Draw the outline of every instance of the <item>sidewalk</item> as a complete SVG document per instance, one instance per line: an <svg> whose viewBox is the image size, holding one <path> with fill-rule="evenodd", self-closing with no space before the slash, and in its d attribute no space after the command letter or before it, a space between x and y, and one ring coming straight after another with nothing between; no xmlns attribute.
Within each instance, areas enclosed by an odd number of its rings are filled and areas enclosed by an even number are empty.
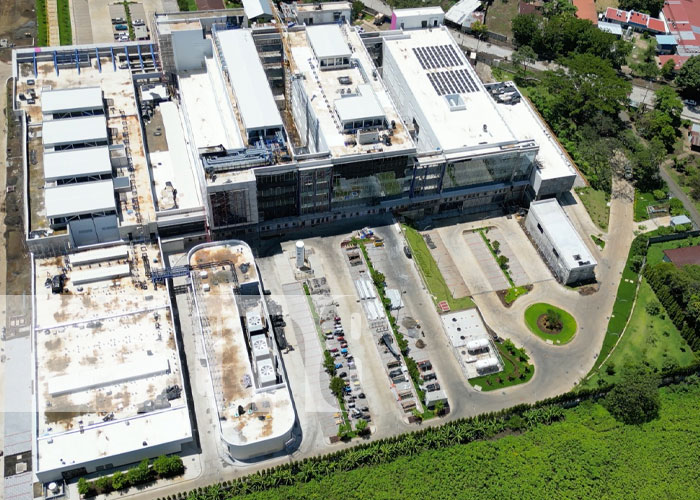
<svg viewBox="0 0 700 500"><path fill-rule="evenodd" d="M47 0L46 9L47 7L47 17L48 35L47 40L49 46L59 46L60 44L59 27L57 9L57 0Z"/></svg>

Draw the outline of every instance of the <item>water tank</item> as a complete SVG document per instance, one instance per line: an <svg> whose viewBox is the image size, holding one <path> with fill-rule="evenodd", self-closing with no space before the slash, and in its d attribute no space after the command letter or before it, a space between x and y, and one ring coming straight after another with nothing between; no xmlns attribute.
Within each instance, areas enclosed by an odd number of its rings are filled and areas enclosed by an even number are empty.
<svg viewBox="0 0 700 500"><path fill-rule="evenodd" d="M50 482L48 486L48 491L54 494L58 493L59 489L57 483L53 482Z"/></svg>
<svg viewBox="0 0 700 500"><path fill-rule="evenodd" d="M296 246L296 265L298 269L304 267L305 259L305 247L303 241L297 241Z"/></svg>

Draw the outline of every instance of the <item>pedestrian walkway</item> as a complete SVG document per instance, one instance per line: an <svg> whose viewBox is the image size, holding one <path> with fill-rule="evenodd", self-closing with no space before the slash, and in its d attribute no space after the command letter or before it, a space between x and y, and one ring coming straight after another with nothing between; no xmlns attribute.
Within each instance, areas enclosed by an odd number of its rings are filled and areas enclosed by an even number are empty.
<svg viewBox="0 0 700 500"><path fill-rule="evenodd" d="M47 0L46 6L47 10L47 28L48 32L47 41L49 46L60 46L60 37L59 30L57 0Z"/></svg>

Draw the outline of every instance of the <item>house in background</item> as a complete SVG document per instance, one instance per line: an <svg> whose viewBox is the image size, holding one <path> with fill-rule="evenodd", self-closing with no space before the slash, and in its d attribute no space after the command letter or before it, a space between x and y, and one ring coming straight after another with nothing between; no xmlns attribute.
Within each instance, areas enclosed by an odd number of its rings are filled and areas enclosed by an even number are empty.
<svg viewBox="0 0 700 500"><path fill-rule="evenodd" d="M664 250L664 254L663 261L672 263L679 268L685 265L700 265L700 245L696 245L689 247L683 247L674 249Z"/></svg>

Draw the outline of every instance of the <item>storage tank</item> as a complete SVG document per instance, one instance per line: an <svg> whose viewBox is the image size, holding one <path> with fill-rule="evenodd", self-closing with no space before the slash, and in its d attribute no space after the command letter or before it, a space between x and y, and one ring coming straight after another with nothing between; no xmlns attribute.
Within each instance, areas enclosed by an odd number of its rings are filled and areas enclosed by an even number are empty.
<svg viewBox="0 0 700 500"><path fill-rule="evenodd" d="M484 350L488 348L489 344L488 339L482 338L467 342L467 347L468 351L473 352Z"/></svg>
<svg viewBox="0 0 700 500"><path fill-rule="evenodd" d="M482 373L491 371L498 368L498 359L491 357L484 359L478 360L476 363L476 368L478 372Z"/></svg>
<svg viewBox="0 0 700 500"><path fill-rule="evenodd" d="M297 241L296 246L296 265L298 269L304 267L305 261L305 247L303 241Z"/></svg>

